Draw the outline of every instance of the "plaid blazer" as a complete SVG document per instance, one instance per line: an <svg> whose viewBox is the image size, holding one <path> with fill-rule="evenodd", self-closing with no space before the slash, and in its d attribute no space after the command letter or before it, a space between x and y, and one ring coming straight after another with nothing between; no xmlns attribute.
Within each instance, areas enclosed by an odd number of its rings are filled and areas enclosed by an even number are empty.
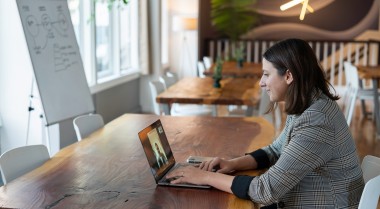
<svg viewBox="0 0 380 209"><path fill-rule="evenodd" d="M270 145L261 149L271 166L266 173L249 181L246 193L252 201L264 204L277 203L278 208L357 208L364 186L363 178L359 160L356 151L356 147L345 118L336 102L323 94L314 97L311 106L300 115L288 115L284 129L277 139ZM244 183L244 180L234 179L234 184Z"/></svg>

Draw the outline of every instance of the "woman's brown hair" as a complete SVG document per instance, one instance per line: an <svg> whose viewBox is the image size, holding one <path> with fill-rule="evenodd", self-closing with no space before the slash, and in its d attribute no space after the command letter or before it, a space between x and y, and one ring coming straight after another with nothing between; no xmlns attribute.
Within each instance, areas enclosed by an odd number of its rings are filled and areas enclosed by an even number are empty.
<svg viewBox="0 0 380 209"><path fill-rule="evenodd" d="M333 88L326 78L325 73L317 59L313 50L306 41L299 39L286 39L275 44L271 47L263 54L263 58L272 63L276 69L278 74L282 76L286 74L287 69L292 73L293 81L290 85L285 100L285 112L288 114L300 114L306 110L310 105L314 91L319 90L333 100L339 100L338 96L332 94L329 89L329 85ZM273 109L273 106L269 109Z"/></svg>

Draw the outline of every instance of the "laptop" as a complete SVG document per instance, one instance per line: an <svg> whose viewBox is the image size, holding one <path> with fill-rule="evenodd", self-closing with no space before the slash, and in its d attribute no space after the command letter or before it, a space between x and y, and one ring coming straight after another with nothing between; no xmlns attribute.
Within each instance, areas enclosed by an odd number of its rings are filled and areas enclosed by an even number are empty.
<svg viewBox="0 0 380 209"><path fill-rule="evenodd" d="M138 134L151 170L157 185L172 186L180 187L203 188L211 188L211 186L205 185L183 184L171 184L169 179L166 179L166 175L170 172L175 169L179 166L189 166L194 165L187 163L177 163L174 157L166 136L165 132L160 120L156 121L139 132Z"/></svg>

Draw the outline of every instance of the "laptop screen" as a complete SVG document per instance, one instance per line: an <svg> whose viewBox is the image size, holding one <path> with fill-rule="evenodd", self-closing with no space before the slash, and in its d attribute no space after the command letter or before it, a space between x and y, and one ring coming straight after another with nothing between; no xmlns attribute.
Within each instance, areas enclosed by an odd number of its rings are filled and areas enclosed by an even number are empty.
<svg viewBox="0 0 380 209"><path fill-rule="evenodd" d="M158 120L142 130L138 134L152 172L156 181L156 182L163 177L170 168L175 165L175 160L170 147L164 130L160 120Z"/></svg>

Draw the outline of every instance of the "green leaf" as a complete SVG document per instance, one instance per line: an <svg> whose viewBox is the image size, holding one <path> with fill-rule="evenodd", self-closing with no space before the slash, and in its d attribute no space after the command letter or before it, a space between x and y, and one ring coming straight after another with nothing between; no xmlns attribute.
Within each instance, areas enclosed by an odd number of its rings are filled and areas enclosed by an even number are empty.
<svg viewBox="0 0 380 209"><path fill-rule="evenodd" d="M216 27L217 30L226 35L233 41L239 39L239 37L245 33L254 26L257 21L258 17L254 10L252 9L254 4L256 3L256 0L212 0L211 3L212 10L211 11L212 24Z"/></svg>

